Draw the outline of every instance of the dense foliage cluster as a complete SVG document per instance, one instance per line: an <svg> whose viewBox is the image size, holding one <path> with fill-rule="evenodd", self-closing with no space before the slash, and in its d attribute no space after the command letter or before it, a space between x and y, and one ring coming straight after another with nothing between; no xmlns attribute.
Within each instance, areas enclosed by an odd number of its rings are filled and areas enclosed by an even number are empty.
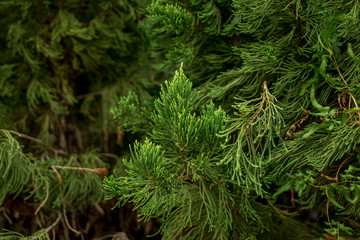
<svg viewBox="0 0 360 240"><path fill-rule="evenodd" d="M155 68L166 76L183 62L184 73L181 68L172 81L163 85L159 98L155 100L151 114L144 114L133 94L122 98L113 113L118 122L134 131L147 132L141 143L135 143L130 160L124 162L128 169L127 176L106 178L105 187L111 197L119 195L119 203L133 202L144 218L161 217L163 239L305 239L322 238L331 239L359 237L359 159L358 155L360 110L358 106L359 92L359 1L205 1L158 1L149 4L143 28L149 39ZM130 119L149 115L146 121L141 117L143 126ZM134 106L125 114L120 111L127 106ZM185 74L193 83L196 90L192 90ZM214 102L223 108L213 107ZM149 113L149 103L145 104Z"/></svg>
<svg viewBox="0 0 360 240"><path fill-rule="evenodd" d="M0 62L0 204L16 197L37 203L36 213L44 211L54 224L49 226L33 223L32 237L47 238L51 229L69 229L73 232L66 237L88 234L71 228L66 211L82 211L88 205L97 205L104 198L118 198L117 206L132 203L141 220L160 219L160 236L164 239L355 239L360 237L360 165L359 161L360 117L359 99L360 59L360 2L356 0L290 0L232 0L187 1L165 0L107 0L97 1L63 0L58 2L21 0L3 2L0 6L1 17L0 50L3 57ZM17 233L7 232L2 235L9 239L22 238ZM112 174L104 179L104 190L98 175L106 175L106 169ZM130 142L130 157L126 150ZM114 153L126 159L121 161Z"/></svg>

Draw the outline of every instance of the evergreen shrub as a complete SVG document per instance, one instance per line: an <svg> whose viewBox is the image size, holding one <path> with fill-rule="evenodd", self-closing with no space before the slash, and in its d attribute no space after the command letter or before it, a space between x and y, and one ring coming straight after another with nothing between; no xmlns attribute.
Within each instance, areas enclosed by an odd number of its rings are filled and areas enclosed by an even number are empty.
<svg viewBox="0 0 360 240"><path fill-rule="evenodd" d="M131 157L123 162L128 171L125 176L113 175L105 179L105 189L109 198L118 197L118 206L130 201L143 219L160 218L162 239L357 239L359 235L359 200L360 194L359 169L359 120L360 40L360 1L256 1L251 0L217 1L173 1L159 0L149 3L142 27L152 49L150 59L159 76L169 80L174 69L183 64L172 80L163 84L159 97L152 103L139 101L134 93L120 99L118 107L111 109L116 122L125 127L125 131L140 132L143 136L131 148Z"/></svg>

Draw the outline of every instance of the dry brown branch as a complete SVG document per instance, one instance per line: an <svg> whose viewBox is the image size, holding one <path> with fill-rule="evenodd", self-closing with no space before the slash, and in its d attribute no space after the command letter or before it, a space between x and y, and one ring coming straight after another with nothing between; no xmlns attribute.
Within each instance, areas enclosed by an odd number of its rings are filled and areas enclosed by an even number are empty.
<svg viewBox="0 0 360 240"><path fill-rule="evenodd" d="M349 88L347 83L342 75L337 62L336 58L334 54L334 52L331 45L329 41L328 41L332 54L337 70L342 80L349 90L351 88ZM359 108L357 103L354 97L351 92L348 92L348 93L351 97L357 109L358 108ZM357 111L359 118L359 122L360 120L360 111Z"/></svg>
<svg viewBox="0 0 360 240"><path fill-rule="evenodd" d="M354 155L350 155L349 157L342 162L338 169L335 177L331 177L327 176L322 173L321 174L322 177L324 177L329 180L332 181L338 182L339 176L338 178L341 169L342 167L345 163L346 162Z"/></svg>
<svg viewBox="0 0 360 240"><path fill-rule="evenodd" d="M55 172L59 181L60 187L64 186L63 185L62 177L61 176L54 166L51 167Z"/></svg>
<svg viewBox="0 0 360 240"><path fill-rule="evenodd" d="M342 162L337 171L335 179L337 180L335 181L338 181L338 177L340 170L346 161L347 162L352 156L351 154L349 157Z"/></svg>
<svg viewBox="0 0 360 240"><path fill-rule="evenodd" d="M39 139L37 138L32 137L22 133L19 133L19 135L20 137L31 141L40 145L42 145L49 149L50 150L54 152L55 156L59 155L57 154L68 156L70 155L66 152L65 151L56 149L50 146L49 146Z"/></svg>
<svg viewBox="0 0 360 240"><path fill-rule="evenodd" d="M210 190L215 187L222 183L224 179L221 179L221 180L215 183L210 186Z"/></svg>
<svg viewBox="0 0 360 240"><path fill-rule="evenodd" d="M11 226L12 224L13 226L13 220L12 222L11 218L6 214L10 212L9 211L8 209L4 207L0 207L0 212L3 212L3 214L5 218Z"/></svg>
<svg viewBox="0 0 360 240"><path fill-rule="evenodd" d="M37 215L37 214L42 207L46 202L48 200L49 194L49 185L47 182L46 191L46 196L44 200L40 205L35 212L34 216L35 215Z"/></svg>
<svg viewBox="0 0 360 240"><path fill-rule="evenodd" d="M290 216L298 213L297 211L290 213L284 210L280 210L269 200L267 195L265 195L265 198L269 204L282 218L286 218L286 216L284 215L286 215Z"/></svg>
<svg viewBox="0 0 360 240"><path fill-rule="evenodd" d="M291 193L291 199L290 200L292 204L292 206L295 206L295 203L294 192L293 188L290 189Z"/></svg>
<svg viewBox="0 0 360 240"><path fill-rule="evenodd" d="M330 201L328 193L328 188L326 188L326 193L327 199L326 210L327 218L329 225L331 229L332 231L333 229L330 221L329 212L329 207Z"/></svg>
<svg viewBox="0 0 360 240"><path fill-rule="evenodd" d="M63 211L64 219L65 223L70 230L75 233L79 235L80 235L80 232L75 229L71 227L68 221L66 213L66 208L64 200L63 203Z"/></svg>
<svg viewBox="0 0 360 240"><path fill-rule="evenodd" d="M54 223L53 223L48 227L45 229L44 230L43 234L47 233L55 227L59 222L61 218L61 214L62 213L58 212L58 216ZM39 237L35 237L31 238L31 240L39 239L37 238Z"/></svg>
<svg viewBox="0 0 360 240"><path fill-rule="evenodd" d="M79 167L60 166L55 165L51 167L54 169L54 168L63 169L76 170L85 171L89 171L94 173L103 178L103 177L107 176L108 172L106 168L95 168L95 169Z"/></svg>

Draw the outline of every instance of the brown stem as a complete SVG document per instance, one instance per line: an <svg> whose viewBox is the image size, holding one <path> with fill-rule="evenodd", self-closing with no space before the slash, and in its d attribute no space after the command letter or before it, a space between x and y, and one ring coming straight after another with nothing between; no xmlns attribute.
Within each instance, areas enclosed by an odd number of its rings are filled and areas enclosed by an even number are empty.
<svg viewBox="0 0 360 240"><path fill-rule="evenodd" d="M44 200L40 205L35 212L35 214L33 215L37 215L37 214L42 207L46 202L48 200L49 194L49 184L47 184L46 189L46 196Z"/></svg>
<svg viewBox="0 0 360 240"><path fill-rule="evenodd" d="M57 166L55 165L51 167L54 169L56 168L61 169L77 170L84 171L89 171L94 173L100 176L101 177L103 177L107 175L107 169L105 168L95 168L95 169L79 167L60 166Z"/></svg>
<svg viewBox="0 0 360 240"><path fill-rule="evenodd" d="M0 207L0 212L4 213L3 214L3 215L10 225L13 225L13 221L11 219L7 214L9 213L10 215L10 211L6 208L4 207Z"/></svg>
<svg viewBox="0 0 360 240"><path fill-rule="evenodd" d="M333 229L330 221L329 212L329 205L330 201L328 193L328 188L326 188L326 193L327 199L326 210L327 218L329 225L331 229L332 231Z"/></svg>
<svg viewBox="0 0 360 240"><path fill-rule="evenodd" d="M265 197L270 206L283 218L285 218L287 217L283 215L273 204L268 198L265 194Z"/></svg>
<svg viewBox="0 0 360 240"><path fill-rule="evenodd" d="M222 183L224 179L221 179L221 180L211 185L210 188L211 189L217 186Z"/></svg>
<svg viewBox="0 0 360 240"><path fill-rule="evenodd" d="M115 0L112 0L111 3L111 5L109 9L105 10L100 13L99 18L101 18L109 14L112 10L115 5Z"/></svg>
<svg viewBox="0 0 360 240"><path fill-rule="evenodd" d="M334 54L334 52L330 43L330 41L328 41L332 54L337 70L342 80L345 84L349 90L350 90L350 89L347 83L342 75L337 62L336 58ZM351 92L348 92L348 93L351 97L354 102L354 103L357 109L358 108L359 108L357 103L354 97ZM360 120L360 111L357 111L359 118L359 122Z"/></svg>
<svg viewBox="0 0 360 240"><path fill-rule="evenodd" d="M297 30L300 37L304 36L303 35L301 28L301 19L298 17L296 8L294 4L291 4L290 7L293 11L294 16L295 15L297 23Z"/></svg>
<svg viewBox="0 0 360 240"><path fill-rule="evenodd" d="M70 155L66 152L65 151L56 149L50 146L49 146L40 140L40 139L32 137L22 133L19 133L19 136L22 138L27 139L38 144L42 145L46 147L50 150L54 152L56 157L57 157L58 154L65 155L65 156L69 156Z"/></svg>
<svg viewBox="0 0 360 240"><path fill-rule="evenodd" d="M345 163L346 162L354 155L350 155L349 157L342 162L338 169L335 177L331 177L327 176L322 173L321 174L322 177L324 177L329 180L332 181L338 182L339 176L338 178L339 174L339 173L342 167Z"/></svg>
<svg viewBox="0 0 360 240"><path fill-rule="evenodd" d="M54 166L51 166L52 170L53 169L57 176L60 186L61 188L63 185L63 183L61 175L59 173Z"/></svg>
<svg viewBox="0 0 360 240"><path fill-rule="evenodd" d="M285 214L286 215L290 216L298 213L297 211L290 213L284 210L280 210L269 200L267 195L265 195L265 197L270 206L283 218L286 218Z"/></svg>
<svg viewBox="0 0 360 240"><path fill-rule="evenodd" d="M251 125L255 120L263 109L265 103L266 91L267 86L266 85L266 81L264 81L263 86L264 91L263 91L261 104L260 107L256 113L247 126L246 129L247 130L249 129Z"/></svg>
<svg viewBox="0 0 360 240"><path fill-rule="evenodd" d="M68 221L66 213L66 209L65 202L63 202L63 213L65 222L68 228L75 233L79 235L81 234L80 232L71 227Z"/></svg>
<svg viewBox="0 0 360 240"><path fill-rule="evenodd" d="M36 6L35 4L36 8L36 13L38 20L39 23L43 22L42 21L40 10L39 0L36 0Z"/></svg>
<svg viewBox="0 0 360 240"><path fill-rule="evenodd" d="M290 189L291 193L291 199L290 200L292 204L292 206L295 206L295 203L294 192L293 188Z"/></svg>
<svg viewBox="0 0 360 240"><path fill-rule="evenodd" d="M347 162L352 156L351 154L349 157L342 162L337 171L336 175L335 179L336 177L336 181L338 181L338 177L340 170L346 161Z"/></svg>
<svg viewBox="0 0 360 240"><path fill-rule="evenodd" d="M182 158L184 170L181 175L182 176L187 174L187 163L183 152L182 147L180 143L181 142L178 142L178 146L181 148L179 150Z"/></svg>
<svg viewBox="0 0 360 240"><path fill-rule="evenodd" d="M59 212L58 211L58 216L55 222L50 225L50 226L45 229L44 230L42 233L43 234L47 233L57 225L60 221L61 217L61 213ZM37 237L33 237L35 238L31 238L31 240L34 240L39 238Z"/></svg>

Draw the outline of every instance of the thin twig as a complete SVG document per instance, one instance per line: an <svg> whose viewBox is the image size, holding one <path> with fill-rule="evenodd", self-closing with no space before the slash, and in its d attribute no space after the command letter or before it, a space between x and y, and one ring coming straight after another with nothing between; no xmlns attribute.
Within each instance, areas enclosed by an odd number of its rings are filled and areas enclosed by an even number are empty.
<svg viewBox="0 0 360 240"><path fill-rule="evenodd" d="M46 196L44 200L40 205L35 212L34 216L35 215L37 215L37 214L42 207L46 202L48 200L49 194L49 185L47 182L46 191Z"/></svg>
<svg viewBox="0 0 360 240"><path fill-rule="evenodd" d="M246 129L247 130L249 129L251 125L255 120L263 109L265 101L266 95L266 90L267 86L266 85L266 81L264 81L263 86L264 91L263 91L261 104L260 107L256 113L247 126Z"/></svg>
<svg viewBox="0 0 360 240"><path fill-rule="evenodd" d="M62 213L58 212L58 216L55 222L50 225L50 226L45 229L44 230L43 234L47 233L56 226L59 222L61 218L61 214ZM38 236L34 237L30 239L32 240L38 239Z"/></svg>
<svg viewBox="0 0 360 240"><path fill-rule="evenodd" d="M224 179L221 179L221 180L211 185L210 188L211 189L222 183Z"/></svg>
<svg viewBox="0 0 360 240"><path fill-rule="evenodd" d="M100 91L92 92L85 94L83 94L76 96L77 101L78 100L82 99L92 96L101 96L105 94L107 92L103 90Z"/></svg>
<svg viewBox="0 0 360 240"><path fill-rule="evenodd" d="M339 177L338 179L339 173L340 171L345 162L346 162L354 155L352 155L350 156L342 162L338 169L335 177L331 177L327 176L322 173L321 174L322 177L324 177L329 180L332 181L338 182Z"/></svg>
<svg viewBox="0 0 360 240"><path fill-rule="evenodd" d="M109 9L108 7L108 9L101 12L99 16L99 18L101 18L109 14L112 10L115 5L115 1L113 0L111 1L111 5Z"/></svg>
<svg viewBox="0 0 360 240"><path fill-rule="evenodd" d="M96 155L100 157L105 157L112 158L116 160L120 159L118 158L120 157L116 155L111 153L97 153Z"/></svg>
<svg viewBox="0 0 360 240"><path fill-rule="evenodd" d="M329 212L329 207L330 201L328 193L328 189L326 186L326 193L327 199L326 210L327 218L329 225L331 229L332 231L333 229L330 221Z"/></svg>
<svg viewBox="0 0 360 240"><path fill-rule="evenodd" d="M115 87L116 91L118 89L122 89L126 88L128 84L129 84L135 80L138 74L139 73L134 73L127 81L120 86L115 86L112 88L108 90L102 90L88 93L79 95L75 97L78 101L79 100L89 97L99 96L103 96L107 94L108 94L109 91L114 89Z"/></svg>
<svg viewBox="0 0 360 240"><path fill-rule="evenodd" d="M39 23L43 22L42 21L40 10L39 0L36 0L36 6L35 4L36 8L36 13L38 20Z"/></svg>
<svg viewBox="0 0 360 240"><path fill-rule="evenodd" d="M11 219L7 214L7 211L8 209L4 207L0 207L0 212L3 212L3 214L6 219L9 223L11 225L13 225L13 221Z"/></svg>
<svg viewBox="0 0 360 240"><path fill-rule="evenodd" d="M297 12L296 8L294 4L291 4L290 7L293 11L293 13L295 16L297 23L297 29L298 33L300 36L301 38L303 35L301 28L301 20L297 13Z"/></svg>
<svg viewBox="0 0 360 240"><path fill-rule="evenodd" d="M336 181L338 181L338 177L340 170L344 164L346 162L354 155L350 155L349 157L342 162L337 171L336 175L335 179L336 177Z"/></svg>
<svg viewBox="0 0 360 240"><path fill-rule="evenodd" d="M280 210L269 200L267 195L265 195L265 197L270 206L271 206L281 217L286 218L285 214L286 215L290 216L298 213L297 211L293 212L290 213L284 210Z"/></svg>
<svg viewBox="0 0 360 240"><path fill-rule="evenodd" d="M61 166L60 166L55 165L51 167L54 169L54 168L63 169L76 170L85 171L89 171L94 173L100 176L101 177L107 176L108 173L106 168L94 168L96 169L89 168L77 167Z"/></svg>
<svg viewBox="0 0 360 240"><path fill-rule="evenodd" d="M265 194L265 197L270 206L283 218L285 218L287 217L283 215L273 204L268 198Z"/></svg>
<svg viewBox="0 0 360 240"><path fill-rule="evenodd" d="M341 73L339 67L337 63L336 56L335 58L334 52L330 43L330 41L328 41L332 54L337 70L341 78L347 87L349 89L350 89L347 83ZM354 97L350 91L348 93L351 97L354 102L354 103L357 109L358 108L359 108L357 103ZM357 112L359 116L359 122L360 120L360 113L358 110Z"/></svg>
<svg viewBox="0 0 360 240"><path fill-rule="evenodd" d="M290 189L291 193L291 199L290 200L292 204L292 206L295 206L295 203L294 192L293 188Z"/></svg>
<svg viewBox="0 0 360 240"><path fill-rule="evenodd" d="M51 167L55 172L59 181L60 187L64 186L63 185L62 177L61 176L54 166L51 166Z"/></svg>
<svg viewBox="0 0 360 240"><path fill-rule="evenodd" d="M66 213L66 209L65 202L63 202L63 212L65 223L70 230L79 235L80 235L80 232L71 227L68 221Z"/></svg>
<svg viewBox="0 0 360 240"><path fill-rule="evenodd" d="M42 145L46 147L50 150L54 152L56 156L59 154L67 156L69 156L70 155L66 152L65 151L56 149L50 146L49 146L39 139L37 138L32 137L22 133L19 133L19 135L20 137L31 141L36 143L40 145Z"/></svg>
<svg viewBox="0 0 360 240"><path fill-rule="evenodd" d="M178 142L178 146L181 148L179 150L182 158L184 170L181 175L182 176L185 174L187 174L187 163L183 152L182 147L180 143L181 142Z"/></svg>

